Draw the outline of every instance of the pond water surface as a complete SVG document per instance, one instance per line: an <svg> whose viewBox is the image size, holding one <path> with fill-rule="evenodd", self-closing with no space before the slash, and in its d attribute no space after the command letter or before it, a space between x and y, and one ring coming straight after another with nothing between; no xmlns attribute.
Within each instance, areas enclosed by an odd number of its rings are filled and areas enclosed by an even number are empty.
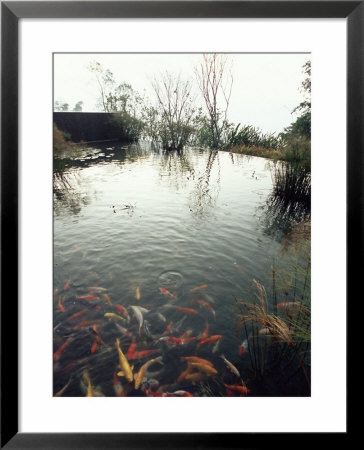
<svg viewBox="0 0 364 450"><path fill-rule="evenodd" d="M249 385L249 351L238 354L243 337L236 329L236 299L249 300L249 289L254 278L269 288L272 282L271 266L281 247L283 231L268 229L264 209L272 190L271 164L267 159L192 148L179 153L154 150L149 143L126 145L119 143L108 143L79 152L71 157L54 157L54 394L66 386L62 396L85 396L91 390L94 395L145 395L149 393L184 391L194 395L229 395L222 383L237 384L236 378L223 361L221 354L237 367L252 395L278 395ZM140 390L119 374L119 354L115 344L118 337L121 351L126 355L132 342L137 346L128 353L136 374L144 363L152 358L162 357L148 368ZM186 365L185 356L196 356L212 362L217 373L213 378L209 376L193 377L177 382ZM138 316L132 306L142 307L143 323L139 327ZM154 349L144 358L137 353ZM211 342L200 342L212 336ZM146 383L150 378L158 381Z"/></svg>

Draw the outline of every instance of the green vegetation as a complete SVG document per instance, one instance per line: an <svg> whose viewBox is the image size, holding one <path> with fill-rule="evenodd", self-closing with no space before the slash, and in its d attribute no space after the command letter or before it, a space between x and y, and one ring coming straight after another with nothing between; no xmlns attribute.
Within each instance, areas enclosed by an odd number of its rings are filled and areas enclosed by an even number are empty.
<svg viewBox="0 0 364 450"><path fill-rule="evenodd" d="M115 122L120 129L120 136L129 140L136 141L141 138L150 140L155 144L167 150L181 150L187 145L191 145L280 160L303 165L308 168L310 164L311 114L311 64L308 60L303 67L305 78L301 85L301 90L306 98L291 112L299 115L294 122L280 133L265 133L253 126L229 123L228 111L232 90L233 78L230 64L227 55L204 54L200 63L194 70L196 83L201 95L202 103L197 103L193 87L193 80L183 80L180 75L167 72L150 81L154 95L153 99L142 96L127 82L118 83L110 70L103 68L99 62L93 61L87 67L94 76L99 93L98 108L104 112L115 113ZM55 111L68 111L69 105L61 101L55 101ZM75 105L73 111L82 111L82 101Z"/></svg>
<svg viewBox="0 0 364 450"><path fill-rule="evenodd" d="M70 135L67 133L63 131L59 130L55 123L54 125L53 123L53 148L55 152L60 152L64 151L73 150L75 144L70 141Z"/></svg>
<svg viewBox="0 0 364 450"><path fill-rule="evenodd" d="M311 311L310 304L311 270L310 243L310 222L302 222L294 227L292 231L285 238L277 261L272 268L272 286L268 295L265 288L260 282L253 280L251 292L248 301L238 300L237 330L243 340L246 340L249 351L249 362L252 378L268 383L274 382L283 386L289 382L292 378L296 378L295 386L301 386L301 391L309 395L310 391L310 374Z"/></svg>

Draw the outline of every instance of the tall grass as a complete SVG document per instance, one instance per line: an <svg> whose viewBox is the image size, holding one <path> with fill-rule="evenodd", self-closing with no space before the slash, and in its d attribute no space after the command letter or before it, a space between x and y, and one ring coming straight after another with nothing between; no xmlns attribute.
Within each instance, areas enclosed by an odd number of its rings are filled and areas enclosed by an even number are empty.
<svg viewBox="0 0 364 450"><path fill-rule="evenodd" d="M226 133L224 141L225 141L223 148L228 150L240 146L246 148L252 147L277 150L283 146L284 142L280 135L277 136L273 133L264 133L258 128L248 125L243 126L239 132L240 124L239 124L234 128L230 128Z"/></svg>
<svg viewBox="0 0 364 450"><path fill-rule="evenodd" d="M243 339L248 339L249 345L249 363L254 377L260 379L262 383L270 379L280 380L282 385L294 377L298 388L302 390L302 379L306 384L305 392L310 391L310 352L311 330L310 293L311 267L310 249L310 223L296 225L282 245L282 249L276 262L272 268L272 286L269 296L264 286L257 280L252 281L251 292L248 300L239 300L237 304L239 311L237 318L237 328Z"/></svg>

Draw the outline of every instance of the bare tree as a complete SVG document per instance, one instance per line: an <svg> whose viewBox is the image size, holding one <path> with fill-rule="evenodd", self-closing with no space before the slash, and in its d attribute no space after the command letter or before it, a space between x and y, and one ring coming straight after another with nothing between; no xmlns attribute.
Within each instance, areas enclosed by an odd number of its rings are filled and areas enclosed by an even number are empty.
<svg viewBox="0 0 364 450"><path fill-rule="evenodd" d="M195 68L195 73L198 85L203 97L207 111L210 131L211 135L211 146L219 149L224 131L228 124L227 119L227 113L231 95L233 80L230 63L229 65L227 55L215 54L204 54L203 59L199 66Z"/></svg>
<svg viewBox="0 0 364 450"><path fill-rule="evenodd" d="M156 95L161 120L159 130L159 134L164 148L181 150L188 141L189 137L193 130L191 125L193 117L195 113L194 100L192 93L192 83L189 81L183 81L179 75L175 76L167 71L160 79L153 78L152 87Z"/></svg>

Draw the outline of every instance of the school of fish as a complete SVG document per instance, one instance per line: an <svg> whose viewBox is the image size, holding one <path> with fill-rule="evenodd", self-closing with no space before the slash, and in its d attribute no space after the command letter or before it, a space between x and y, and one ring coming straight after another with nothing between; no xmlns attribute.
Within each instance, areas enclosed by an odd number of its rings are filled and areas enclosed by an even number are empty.
<svg viewBox="0 0 364 450"><path fill-rule="evenodd" d="M54 304L55 316L53 361L55 378L54 387L54 396L81 396L94 397L107 396L196 397L205 395L204 384L218 386L220 396L246 396L250 391L236 365L248 350L248 340L244 341L234 352L234 362L227 359L218 348L224 336L216 332L216 312L212 305L216 302L207 292L208 284L203 284L189 289L189 300L180 300L177 292L171 292L163 286L159 286L156 292L160 300L157 306L143 304L143 291L138 285L128 301L122 304L108 292L107 288L96 286L89 287L86 292L79 292L69 279L63 285L54 290ZM101 380L100 371L104 375Z"/></svg>

